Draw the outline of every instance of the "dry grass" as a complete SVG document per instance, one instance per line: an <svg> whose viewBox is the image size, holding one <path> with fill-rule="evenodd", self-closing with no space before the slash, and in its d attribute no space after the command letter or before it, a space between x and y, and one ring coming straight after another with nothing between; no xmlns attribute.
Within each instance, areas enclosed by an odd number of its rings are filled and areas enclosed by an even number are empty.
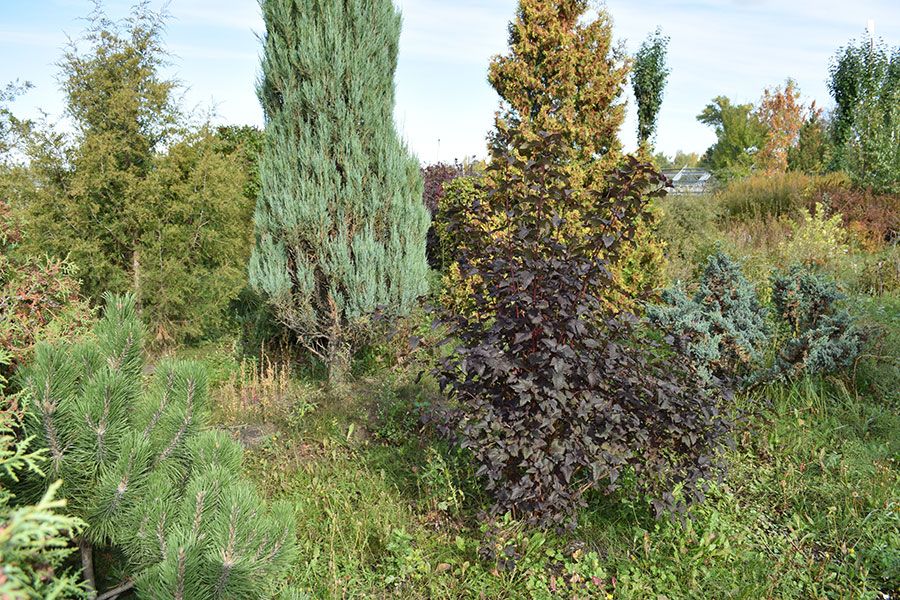
<svg viewBox="0 0 900 600"><path fill-rule="evenodd" d="M272 358L265 353L261 353L258 359L242 359L239 368L214 392L216 420L227 426L266 423L276 423L290 425L314 408L308 388L294 377L289 362Z"/></svg>

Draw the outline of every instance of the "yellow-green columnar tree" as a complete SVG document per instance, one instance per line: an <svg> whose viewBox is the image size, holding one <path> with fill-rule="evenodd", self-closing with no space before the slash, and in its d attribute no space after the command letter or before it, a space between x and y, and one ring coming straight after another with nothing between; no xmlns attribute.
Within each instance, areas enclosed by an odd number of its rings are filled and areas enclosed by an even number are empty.
<svg viewBox="0 0 900 600"><path fill-rule="evenodd" d="M509 52L494 59L490 67L489 80L503 101L490 142L491 161L487 169L486 186L488 191L502 189L514 198L530 193L533 182L525 171L533 167L532 162L509 160L509 153L521 158L542 136L557 135L553 156L544 157L560 167L559 173L575 202L553 207L567 224L562 230L569 236L585 237L594 226L583 218L597 194L605 191L607 173L622 162L623 156L618 134L624 119L625 105L623 95L630 64L622 50L613 43L611 18L602 8L594 18L588 18L589 0L520 0L516 16L509 28ZM645 295L661 284L661 247L655 242L648 223L642 219L635 238L627 242L612 270L621 290L607 299L612 307L634 309L633 298ZM616 215L609 214L607 219L615 222ZM499 195L488 193L498 201Z"/></svg>
<svg viewBox="0 0 900 600"><path fill-rule="evenodd" d="M418 163L398 137L393 121L394 87L401 19L391 0L262 0L266 29L259 96L265 112L267 140L260 162L260 189L255 217L256 245L249 264L251 284L267 298L279 319L328 365L330 381L337 382L345 373L360 323L382 306L386 315L403 315L426 290L427 265L425 251L429 217L421 201L422 183Z"/></svg>
<svg viewBox="0 0 900 600"><path fill-rule="evenodd" d="M602 10L595 20L585 21L588 0L520 0L515 20L509 26L509 53L495 58L490 66L489 81L503 101L490 146L492 161L489 170L491 177L510 178L509 161L497 159L505 154L506 149L534 139L542 133L560 133L564 144L560 146L558 160L564 163L574 191L603 186L603 174L621 159L621 145L617 136L624 118L625 105L622 96L629 68L624 56L613 44L611 18Z"/></svg>

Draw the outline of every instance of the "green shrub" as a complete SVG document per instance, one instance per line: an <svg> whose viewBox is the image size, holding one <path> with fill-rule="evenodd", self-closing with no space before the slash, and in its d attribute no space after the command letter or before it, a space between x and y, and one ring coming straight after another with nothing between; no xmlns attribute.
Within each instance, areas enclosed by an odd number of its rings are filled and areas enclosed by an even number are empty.
<svg viewBox="0 0 900 600"><path fill-rule="evenodd" d="M202 431L206 417L207 389L205 372L192 362L168 361L157 365L149 387L142 384L144 331L137 317L133 298L108 296L105 314L86 342L38 346L33 363L22 373L23 389L31 397L24 429L50 455L45 477L38 482L43 487L60 477L72 512L88 524L79 540L88 583L93 586L105 578L93 577L88 559L98 547L123 556L122 564L108 565L107 579L115 573L126 573L141 597L235 597L246 598L267 597L288 562L294 541L292 508L280 505L267 508L241 476L241 448L225 434Z"/></svg>
<svg viewBox="0 0 900 600"><path fill-rule="evenodd" d="M43 339L56 339L74 335L86 329L92 317L90 309L81 296L76 268L66 260L23 256L19 250L22 234L19 219L13 214L4 200L0 199L0 299L0 351L7 353L7 360L0 363L0 378L9 378L19 364L28 359L36 341Z"/></svg>
<svg viewBox="0 0 900 600"><path fill-rule="evenodd" d="M691 299L679 288L670 288L663 293L664 305L650 305L647 310L650 321L670 333L685 338L688 342L687 351L698 363L703 374L723 379L746 375L759 365L770 336L765 319L766 313L758 301L755 288L743 276L740 266L723 253L719 252L709 257L697 291Z"/></svg>
<svg viewBox="0 0 900 600"><path fill-rule="evenodd" d="M439 239L441 263L445 268L459 259L459 248L461 241L458 235L458 223L473 221L473 214L483 198L483 192L481 188L482 177L477 175L458 177L443 184L443 196L435 214L435 228Z"/></svg>
<svg viewBox="0 0 900 600"><path fill-rule="evenodd" d="M641 302L658 297L658 292L666 285L666 245L657 234L660 218L659 211L651 204L645 213L638 221L633 239L625 241L619 257L610 267L610 272L617 285L608 291L604 300L609 307L615 310L637 313L641 308Z"/></svg>
<svg viewBox="0 0 900 600"><path fill-rule="evenodd" d="M820 267L838 267L845 262L850 251L848 234L843 225L842 215L837 214L827 217L825 205L817 203L814 210L802 210L800 222L793 222L790 239L784 241L778 251L782 264L790 265L797 264Z"/></svg>
<svg viewBox="0 0 900 600"><path fill-rule="evenodd" d="M440 305L458 314L469 314L474 308L472 297L480 282L477 275L464 276L460 269L459 261L466 248L461 246L463 242L461 231L463 227L477 223L484 228L498 228L499 223L486 222L480 219L479 211L485 196L481 176L468 176L457 178L445 184L443 197L436 216L434 226L439 240L440 252L440 261L444 268L438 300Z"/></svg>
<svg viewBox="0 0 900 600"><path fill-rule="evenodd" d="M801 266L795 266L785 272L776 272L772 278L772 300L777 315L787 327L788 336L781 346L773 368L775 373L789 378L802 374L828 373L849 367L862 351L864 339L861 331L857 328L848 311L839 305L844 298L833 282Z"/></svg>
<svg viewBox="0 0 900 600"><path fill-rule="evenodd" d="M33 505L14 503L15 497L7 487L26 474L41 475L41 464L46 460L45 451L30 451L31 438L17 439L16 431L20 426L17 412L4 395L0 384L0 598L14 600L36 600L48 598L80 598L84 592L77 577L66 568L66 563L73 551L70 540L83 528L83 521L64 514L66 501L55 498L60 482L51 484L41 498Z"/></svg>

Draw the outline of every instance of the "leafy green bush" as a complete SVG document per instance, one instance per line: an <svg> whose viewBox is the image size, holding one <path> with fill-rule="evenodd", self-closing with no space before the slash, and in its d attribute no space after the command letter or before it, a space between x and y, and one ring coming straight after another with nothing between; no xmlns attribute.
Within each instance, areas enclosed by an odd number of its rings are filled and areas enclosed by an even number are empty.
<svg viewBox="0 0 900 600"><path fill-rule="evenodd" d="M665 304L648 306L648 316L651 322L672 334L682 336L687 339L687 351L698 363L703 374L723 379L746 375L759 364L769 338L769 331L765 320L766 312L758 301L755 288L744 278L739 265L721 251L709 257L697 291L691 299L679 288L671 288L662 293Z"/></svg>
<svg viewBox="0 0 900 600"><path fill-rule="evenodd" d="M781 346L773 370L779 375L791 377L801 374L826 373L849 367L862 351L864 336L854 323L848 311L839 305L844 298L833 282L801 266L795 266L785 272L775 272L772 278L772 301L778 316L788 328L788 338Z"/></svg>
<svg viewBox="0 0 900 600"><path fill-rule="evenodd" d="M457 177L443 184L443 191L440 204L436 206L434 226L437 232L440 246L441 262L445 267L458 260L461 241L458 236L454 223L465 222L470 222L473 218L472 212L478 207L483 196L480 186L482 177L479 175Z"/></svg>
<svg viewBox="0 0 900 600"><path fill-rule="evenodd" d="M0 378L8 378L23 361L27 360L36 341L43 338L62 338L84 330L91 319L91 311L81 296L75 268L68 261L46 258L23 256L19 251L22 235L19 219L14 215L5 201L0 198L0 351L7 353L7 360L0 363Z"/></svg>
<svg viewBox="0 0 900 600"><path fill-rule="evenodd" d="M9 490L8 484L18 482L20 477L26 473L41 474L41 464L46 460L45 451L30 451L31 438L17 439L16 430L20 425L17 411L8 398L4 397L0 378L0 598L14 600L36 600L48 598L72 598L83 597L83 590L77 578L65 568L65 563L72 553L71 538L81 530L84 522L64 514L65 500L55 498L60 482L51 484L41 498L33 505L13 504L14 496Z"/></svg>
<svg viewBox="0 0 900 600"><path fill-rule="evenodd" d="M610 318L603 302L603 291L613 285L607 268L625 240L633 239L638 216L646 210L646 198L662 189L660 175L633 160L610 176L605 193L595 195L591 212L580 215L595 228L583 240L565 241L566 223L553 211L573 209L561 166L542 157L554 156L553 144L564 143L558 134L543 134L533 141L519 141L517 152L506 159L525 176L531 194L519 197L517 189L499 184L489 195L477 220L463 229L465 274L479 275L485 289L474 294L476 309L470 316L455 316L451 339L459 344L438 370L439 379L451 398L450 416L462 446L471 452L494 500L493 513L511 512L533 523L558 524L569 522L587 489L615 490L624 471L637 470L640 491L649 494L658 514L683 508L688 503L702 499L703 481L717 474L716 456L729 428L718 409L719 397L698 377L689 360L638 336L627 320ZM501 212L514 227L499 237L483 225ZM677 484L684 491L681 499L673 495Z"/></svg>
<svg viewBox="0 0 900 600"><path fill-rule="evenodd" d="M439 241L440 253L440 263L443 267L444 274L441 280L441 290L439 296L439 304L459 314L467 314L474 309L472 299L476 287L481 283L477 275L464 276L460 269L459 261L462 253L466 251L461 230L464 224L479 223L481 227L499 229L499 223L488 223L477 216L484 198L481 176L463 176L448 182L444 185L444 193L435 217L434 226Z"/></svg>
<svg viewBox="0 0 900 600"><path fill-rule="evenodd" d="M836 266L845 261L850 251L848 235L842 224L842 216L837 214L827 217L825 205L817 203L814 210L802 211L800 221L792 223L791 237L783 243L779 249L780 257L783 263L788 265L797 264L822 267L829 266Z"/></svg>
<svg viewBox="0 0 900 600"><path fill-rule="evenodd" d="M93 577L91 556L95 547L111 549L123 556L122 564L108 565L111 573L129 573L125 586L134 585L140 597L266 597L286 566L294 543L292 507L279 505L266 508L250 485L241 479L241 448L225 434L202 431L206 416L207 390L205 373L193 363L172 360L158 364L148 388L142 384L144 334L131 297L108 296L105 314L95 327L91 338L83 342L37 346L33 363L22 374L23 388L32 400L26 414L25 429L51 457L41 487L61 477L72 512L88 524L79 541L87 583L92 586L104 579Z"/></svg>

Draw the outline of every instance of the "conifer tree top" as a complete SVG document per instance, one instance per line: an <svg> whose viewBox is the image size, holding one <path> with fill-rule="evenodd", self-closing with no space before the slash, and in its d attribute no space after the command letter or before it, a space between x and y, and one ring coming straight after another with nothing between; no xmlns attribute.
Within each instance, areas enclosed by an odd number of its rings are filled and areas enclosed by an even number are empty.
<svg viewBox="0 0 900 600"><path fill-rule="evenodd" d="M588 0L520 0L516 18L509 26L509 54L495 57L490 67L489 81L504 101L506 110L498 116L498 127L517 127L534 134L538 132L562 132L571 145L579 151L583 159L607 155L617 155L621 147L616 135L624 119L625 106L621 97L628 70L628 66L620 49L613 44L611 18L602 8L594 19L586 20Z"/></svg>

